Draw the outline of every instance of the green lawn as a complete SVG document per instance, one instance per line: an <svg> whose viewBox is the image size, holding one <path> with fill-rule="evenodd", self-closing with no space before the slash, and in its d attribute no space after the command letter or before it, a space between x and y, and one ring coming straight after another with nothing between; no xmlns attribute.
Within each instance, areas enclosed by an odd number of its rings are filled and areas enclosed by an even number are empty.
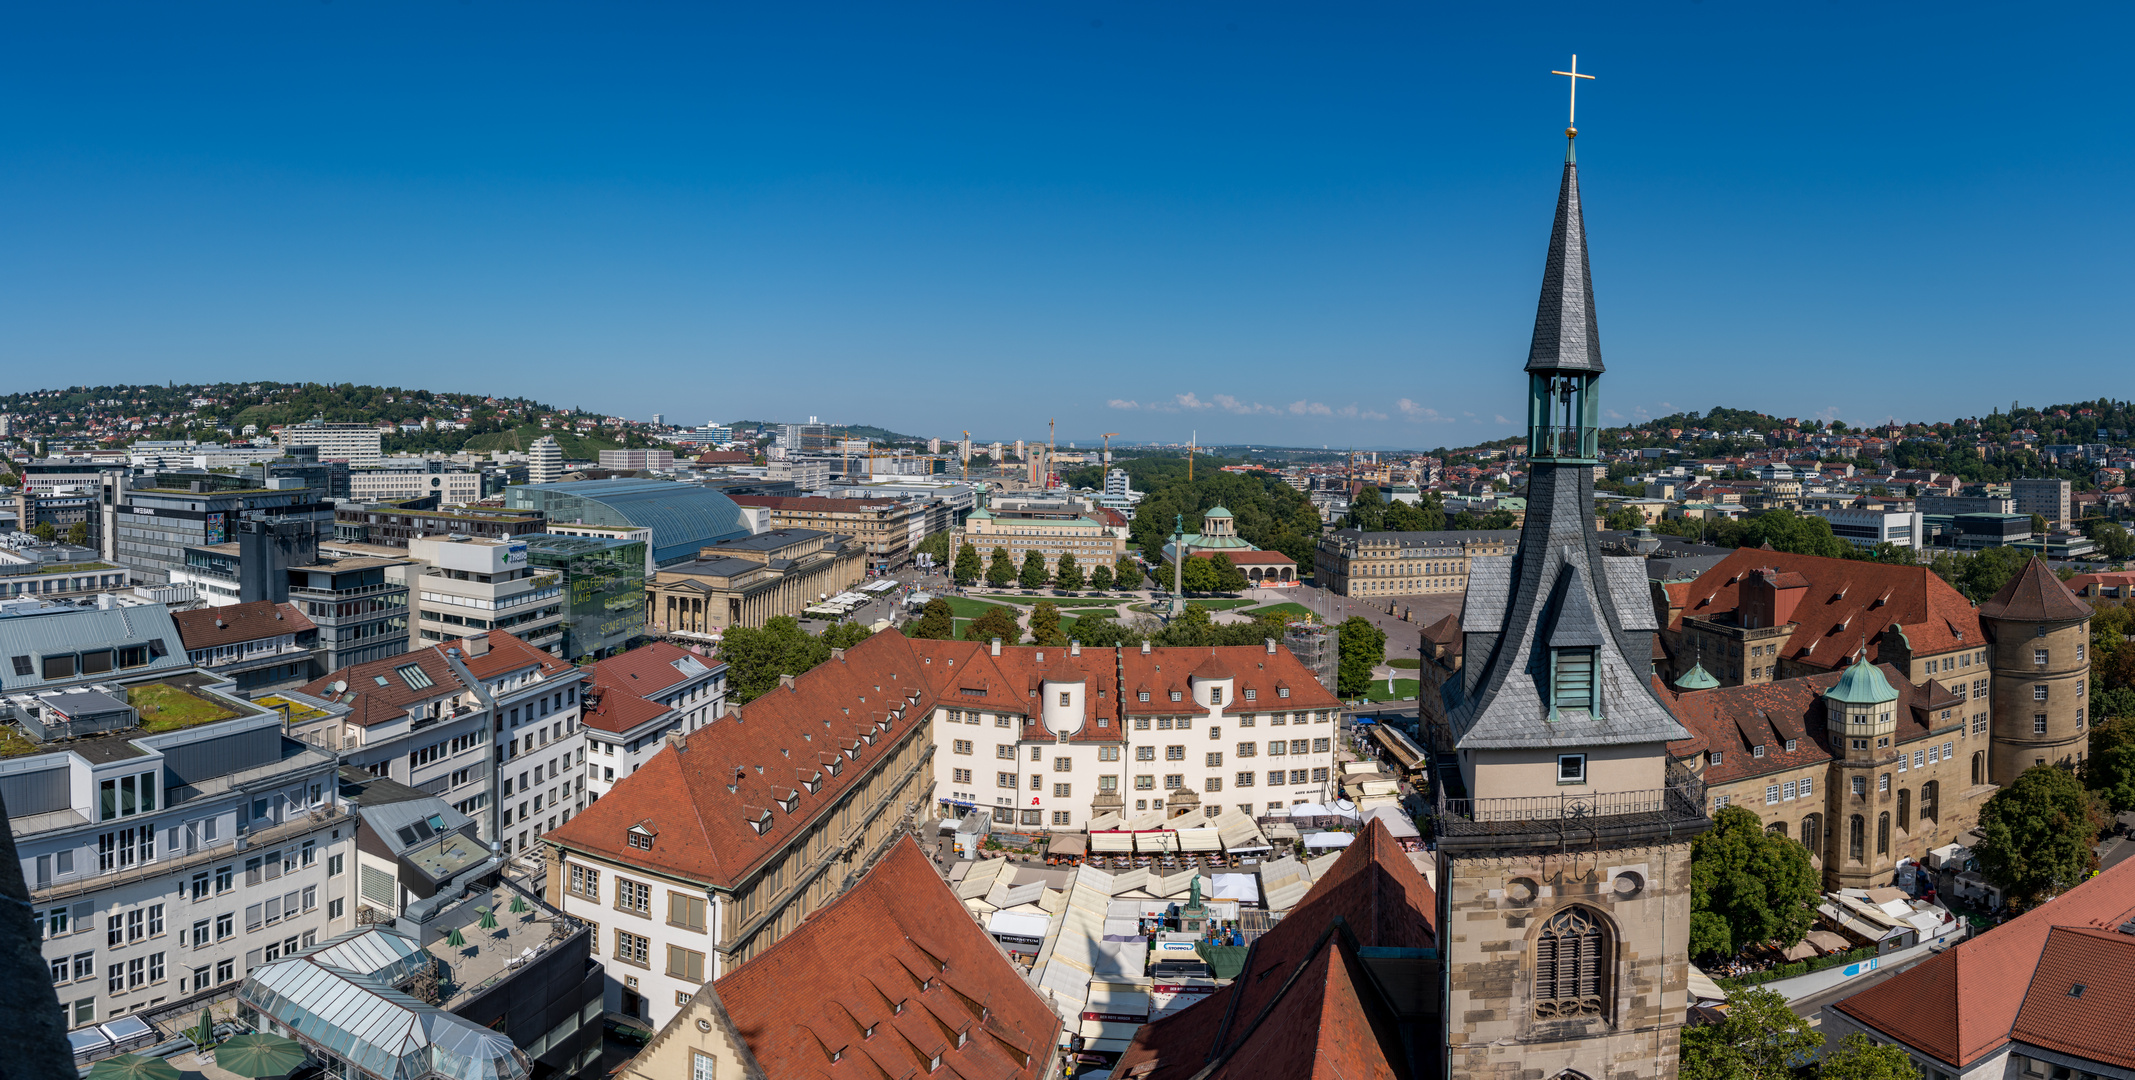
<svg viewBox="0 0 2135 1080"><path fill-rule="evenodd" d="M1397 669L1420 669L1420 660L1416 658L1397 658L1387 662L1390 666Z"/></svg>
<svg viewBox="0 0 2135 1080"><path fill-rule="evenodd" d="M946 600L958 620L966 620L979 618L1002 605L987 603L976 599L961 597L947 597Z"/></svg>
<svg viewBox="0 0 2135 1080"><path fill-rule="evenodd" d="M1118 599L1065 598L1049 596L1031 597L986 595L978 599L1014 605L1031 606L1042 600L1049 600L1059 608L1084 607L1112 607L1128 598L1123 597Z"/></svg>
<svg viewBox="0 0 2135 1080"><path fill-rule="evenodd" d="M1295 602L1281 602L1253 609L1246 613L1256 616L1266 613L1278 613L1292 615L1301 619L1309 617L1318 619L1318 615L1305 606Z"/></svg>
<svg viewBox="0 0 2135 1080"><path fill-rule="evenodd" d="M1371 700L1377 702L1413 699L1417 697L1420 686L1419 679L1397 679L1393 681L1394 690L1391 694L1387 690L1387 680L1380 679L1372 682L1366 696Z"/></svg>
<svg viewBox="0 0 2135 1080"><path fill-rule="evenodd" d="M176 730L232 717L238 714L210 700L177 687L162 683L153 683L128 688L127 702L140 713L142 729L152 733Z"/></svg>

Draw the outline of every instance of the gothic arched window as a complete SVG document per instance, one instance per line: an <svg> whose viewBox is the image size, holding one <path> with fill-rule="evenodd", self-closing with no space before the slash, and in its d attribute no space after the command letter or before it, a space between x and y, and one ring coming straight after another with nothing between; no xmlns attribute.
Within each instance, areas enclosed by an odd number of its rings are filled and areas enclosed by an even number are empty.
<svg viewBox="0 0 2135 1080"><path fill-rule="evenodd" d="M1535 942L1535 1014L1538 1019L1549 1020L1605 1016L1606 973L1611 945L1609 930L1597 913L1585 908L1570 907L1553 915L1542 928Z"/></svg>
<svg viewBox="0 0 2135 1080"><path fill-rule="evenodd" d="M1888 811L1879 814L1876 852L1878 856L1887 855L1890 849L1891 827L1891 817Z"/></svg>
<svg viewBox="0 0 2135 1080"><path fill-rule="evenodd" d="M1848 856L1852 862L1862 862L1865 858L1865 820L1863 815L1851 815L1849 823Z"/></svg>
<svg viewBox="0 0 2135 1080"><path fill-rule="evenodd" d="M1918 813L1919 819L1923 822L1937 821L1939 814L1939 781L1929 781L1922 784L1919 797Z"/></svg>
<svg viewBox="0 0 2135 1080"><path fill-rule="evenodd" d="M1822 842L1822 815L1812 813L1803 817L1800 828L1800 839L1803 845L1808 848L1813 857L1823 857Z"/></svg>

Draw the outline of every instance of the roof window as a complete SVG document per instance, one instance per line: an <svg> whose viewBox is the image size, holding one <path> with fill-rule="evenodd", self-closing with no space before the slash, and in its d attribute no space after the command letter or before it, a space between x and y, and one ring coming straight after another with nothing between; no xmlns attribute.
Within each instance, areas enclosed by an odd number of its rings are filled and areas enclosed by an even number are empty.
<svg viewBox="0 0 2135 1080"><path fill-rule="evenodd" d="M395 672L410 689L417 690L427 688L433 685L433 681L419 664L408 664L396 668Z"/></svg>

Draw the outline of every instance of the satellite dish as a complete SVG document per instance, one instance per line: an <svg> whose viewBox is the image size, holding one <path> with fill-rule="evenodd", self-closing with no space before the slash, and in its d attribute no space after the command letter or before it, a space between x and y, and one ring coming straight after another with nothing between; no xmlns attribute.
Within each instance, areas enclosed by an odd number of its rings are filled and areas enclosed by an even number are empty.
<svg viewBox="0 0 2135 1080"><path fill-rule="evenodd" d="M333 693L337 694L345 692L347 688L347 683L343 680L338 680L331 684L329 688Z"/></svg>

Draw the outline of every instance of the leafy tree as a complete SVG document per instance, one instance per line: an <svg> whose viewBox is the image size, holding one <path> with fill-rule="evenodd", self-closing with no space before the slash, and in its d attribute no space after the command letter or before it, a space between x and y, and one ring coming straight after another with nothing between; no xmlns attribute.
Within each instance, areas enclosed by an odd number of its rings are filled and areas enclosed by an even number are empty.
<svg viewBox="0 0 2135 1080"><path fill-rule="evenodd" d="M1109 611L1098 609L1091 614L1080 616L1075 623L1075 636L1086 646L1096 648L1117 647L1139 645L1143 635L1139 631L1116 622Z"/></svg>
<svg viewBox="0 0 2135 1080"><path fill-rule="evenodd" d="M936 566L946 565L950 559L949 534L944 530L926 536L914 549L914 554L932 554Z"/></svg>
<svg viewBox="0 0 2135 1080"><path fill-rule="evenodd" d="M969 624L965 634L965 640L983 642L988 642L998 637L1005 646L1021 643L1021 630L1011 609L995 605Z"/></svg>
<svg viewBox="0 0 2135 1080"><path fill-rule="evenodd" d="M1218 573L1212 560L1206 558L1187 556L1179 568L1183 588L1189 592L1211 592L1217 588Z"/></svg>
<svg viewBox="0 0 2135 1080"><path fill-rule="evenodd" d="M997 546L993 551L985 576L988 584L995 588L1005 588L1015 579L1016 573L1014 565L1006 548Z"/></svg>
<svg viewBox="0 0 2135 1080"><path fill-rule="evenodd" d="M1848 1033L1837 1049L1827 1052L1820 1062L1816 1075L1821 1080L1921 1080L1921 1074L1908 1053L1897 1044L1878 1044L1859 1032Z"/></svg>
<svg viewBox="0 0 2135 1080"><path fill-rule="evenodd" d="M2100 521L2090 526L2089 534L2101 554L2110 560L2121 560L2135 558L2135 536L2123 525L2108 521Z"/></svg>
<svg viewBox="0 0 2135 1080"><path fill-rule="evenodd" d="M828 627L821 637L807 633L793 617L782 616L768 620L763 628L731 627L723 635L718 655L729 665L730 696L744 704L777 687L781 675L800 675L829 658L832 647L849 647L870 636L866 628L848 622Z"/></svg>
<svg viewBox="0 0 2135 1080"><path fill-rule="evenodd" d="M1019 575L1019 584L1026 589L1035 589L1043 587L1047 582L1049 574L1044 558L1035 550L1031 550L1026 553Z"/></svg>
<svg viewBox="0 0 2135 1080"><path fill-rule="evenodd" d="M2034 765L1988 799L1980 811L1981 839L1974 849L1983 876L2021 909L2043 902L2087 879L2099 867L2093 844L2107 822L2097 800L2070 771L2054 765Z"/></svg>
<svg viewBox="0 0 2135 1080"><path fill-rule="evenodd" d="M56 528L51 522L40 522L28 530L32 535L45 542L54 542L59 536Z"/></svg>
<svg viewBox="0 0 2135 1080"><path fill-rule="evenodd" d="M1343 522L1346 527L1354 527L1366 532L1384 531L1386 527L1386 506L1379 488L1375 485L1367 484L1352 497L1349 511Z"/></svg>
<svg viewBox="0 0 2135 1080"><path fill-rule="evenodd" d="M1131 555L1120 555L1116 561L1114 571L1115 587L1124 590L1141 588L1144 580L1144 575L1140 565Z"/></svg>
<svg viewBox="0 0 2135 1080"><path fill-rule="evenodd" d="M1237 567L1226 553L1219 552L1213 558L1206 560L1195 560L1211 562L1214 573L1212 585L1215 592L1238 592L1248 587L1249 581L1245 572Z"/></svg>
<svg viewBox="0 0 2135 1080"><path fill-rule="evenodd" d="M1189 604L1184 610L1151 638L1152 643L1161 646L1207 646L1216 644L1216 629L1208 611L1200 606Z"/></svg>
<svg viewBox="0 0 2135 1080"><path fill-rule="evenodd" d="M2030 518L2032 534L2036 536L2045 536L2049 531L2049 526L2047 521L2041 513L2031 513Z"/></svg>
<svg viewBox="0 0 2135 1080"><path fill-rule="evenodd" d="M1113 568L1107 564L1100 563L1091 570L1088 583L1090 588L1097 591L1109 591L1114 587L1115 579Z"/></svg>
<svg viewBox="0 0 2135 1080"><path fill-rule="evenodd" d="M1359 616L1352 616L1337 627L1338 653L1337 691L1345 697L1362 695L1367 692L1375 667L1383 660L1387 634L1369 620Z"/></svg>
<svg viewBox="0 0 2135 1080"><path fill-rule="evenodd" d="M926 603L919 621L906 635L916 639L947 640L954 638L954 612L950 604L944 599L936 598Z"/></svg>
<svg viewBox="0 0 2135 1080"><path fill-rule="evenodd" d="M1063 646L1068 643L1061 629L1061 616L1059 608L1050 600L1041 600L1033 607L1029 620L1032 645Z"/></svg>
<svg viewBox="0 0 2135 1080"><path fill-rule="evenodd" d="M856 622L847 621L834 624L825 628L819 638L827 648L846 649L854 647L873 635L873 630Z"/></svg>
<svg viewBox="0 0 2135 1080"><path fill-rule="evenodd" d="M1603 523L1608 530L1629 531L1648 525L1646 515L1630 505L1622 505L1608 514Z"/></svg>
<svg viewBox="0 0 2135 1080"><path fill-rule="evenodd" d="M1776 508L1750 518L1741 546L1760 547L1768 543L1777 551L1837 558L1844 557L1850 544L1834 535L1829 522L1822 517L1800 514L1788 508Z"/></svg>
<svg viewBox="0 0 2135 1080"><path fill-rule="evenodd" d="M1769 942L1783 949L1798 943L1812 925L1821 879L1811 865L1808 850L1799 843L1765 830L1760 816L1744 807L1726 807L1713 814L1713 827L1693 841L1691 852L1692 915L1689 941L1693 956L1729 959L1745 948Z"/></svg>
<svg viewBox="0 0 2135 1080"><path fill-rule="evenodd" d="M87 522L77 522L70 524L65 535L67 543L78 546L85 545L88 541L89 535Z"/></svg>
<svg viewBox="0 0 2135 1080"><path fill-rule="evenodd" d="M1063 553L1057 563L1054 577L1057 588L1068 591L1075 591L1083 588L1084 576L1072 553Z"/></svg>
<svg viewBox="0 0 2135 1080"><path fill-rule="evenodd" d="M1421 504L1412 504L1402 501L1396 501L1385 505L1382 523L1384 528L1391 531L1439 531L1445 528L1446 519L1441 500L1434 492L1426 496Z"/></svg>
<svg viewBox="0 0 2135 1080"><path fill-rule="evenodd" d="M2118 813L2135 807L2135 718L2123 713L2108 719L2101 713L2091 727L2088 740L2088 755L2079 770L2085 786L2098 795L2110 811ZM2122 688L2114 693L2131 694L2129 690Z"/></svg>
<svg viewBox="0 0 2135 1080"><path fill-rule="evenodd" d="M975 546L967 542L962 545L956 557L953 572L954 580L960 585L968 586L978 580L983 574L982 562Z"/></svg>
<svg viewBox="0 0 2135 1080"><path fill-rule="evenodd" d="M1679 1074L1682 1080L1792 1080L1794 1066L1814 1054L1823 1044L1823 1036L1810 1027L1808 1019L1794 1013L1783 996L1770 989L1758 987L1730 994L1728 1013L1718 1022L1683 1028L1681 1039L1681 1065Z"/></svg>

